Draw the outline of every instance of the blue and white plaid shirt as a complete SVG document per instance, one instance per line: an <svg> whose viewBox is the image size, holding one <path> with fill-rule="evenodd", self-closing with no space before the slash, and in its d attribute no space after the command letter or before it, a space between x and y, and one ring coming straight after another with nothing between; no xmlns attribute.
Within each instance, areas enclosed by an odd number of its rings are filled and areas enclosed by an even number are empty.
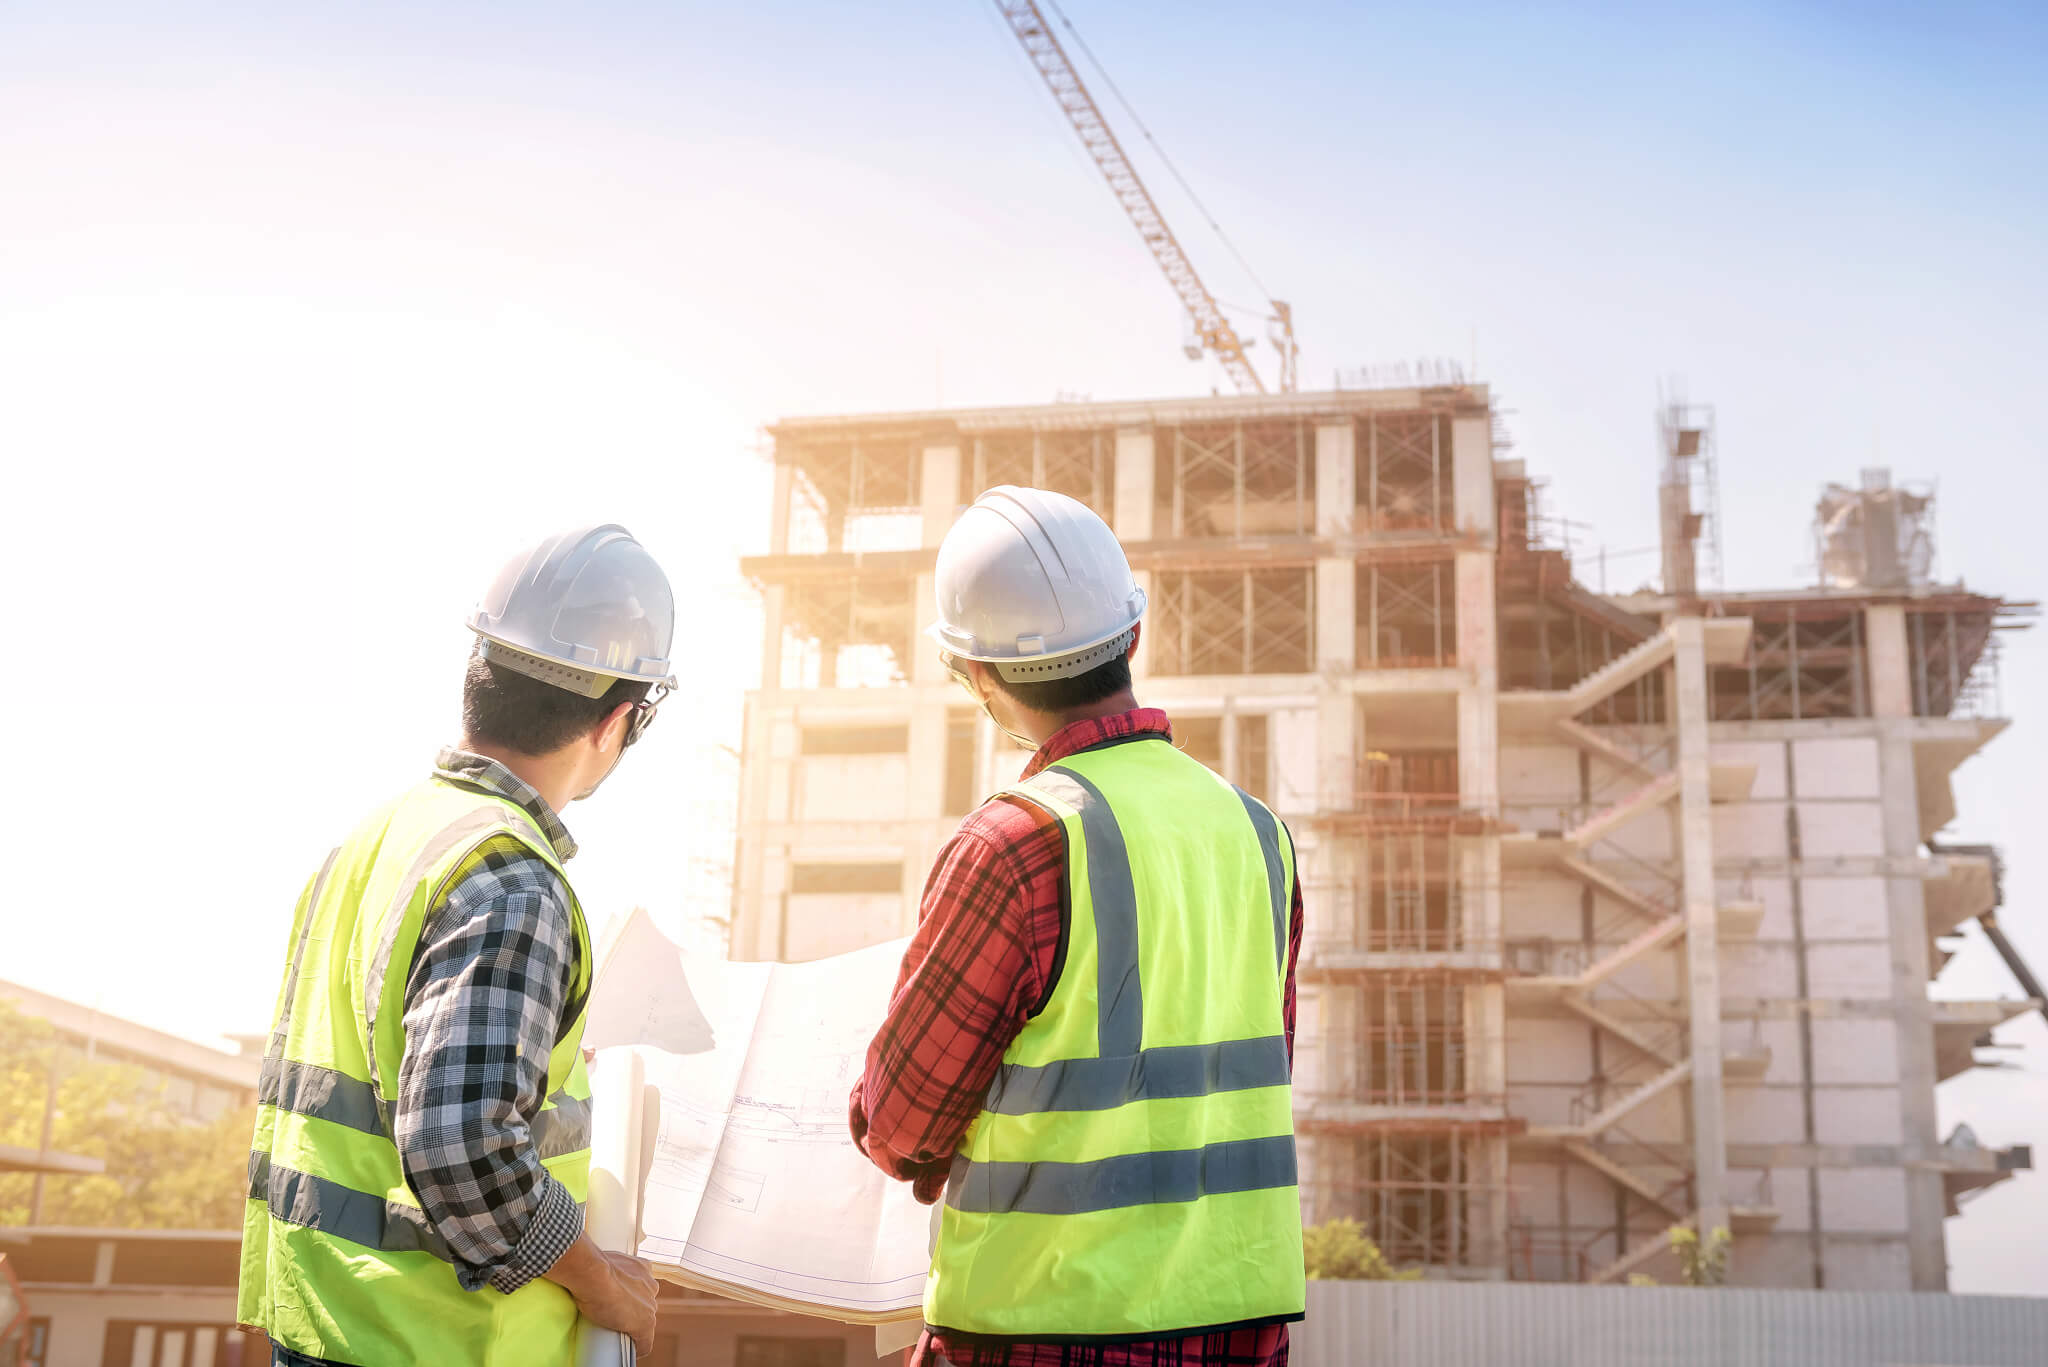
<svg viewBox="0 0 2048 1367"><path fill-rule="evenodd" d="M544 1101L549 1055L568 1027L577 952L568 888L553 868L518 841L501 836L486 844L479 861L428 910L404 992L405 1053L399 1074L394 1135L408 1185L454 1254L461 1286L512 1292L551 1268L582 1232L583 1211L559 1182L543 1168L530 1128ZM564 862L576 853L575 841L540 794L495 760L450 747L437 757L437 777L512 801L527 811Z"/></svg>

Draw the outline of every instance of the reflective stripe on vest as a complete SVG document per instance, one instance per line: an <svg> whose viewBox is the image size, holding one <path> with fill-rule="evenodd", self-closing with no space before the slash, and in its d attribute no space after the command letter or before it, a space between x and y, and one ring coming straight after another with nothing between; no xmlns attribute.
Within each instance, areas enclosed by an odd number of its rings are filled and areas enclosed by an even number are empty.
<svg viewBox="0 0 2048 1367"><path fill-rule="evenodd" d="M561 873L551 846L517 805L436 778L372 816L329 859L300 902L276 1023L258 1082L258 1119L250 1156L237 1318L295 1351L340 1362L459 1361L508 1365L560 1361L572 1351L575 1307L563 1289L540 1279L512 1294L461 1289L454 1252L427 1218L407 1184L394 1139L397 1069L404 1052L403 989L427 914L492 840L510 836ZM593 956L583 914L570 892L576 959L568 1027L549 1052L546 1101L530 1121L535 1154L580 1204L588 1189L590 1103L581 1043Z"/></svg>
<svg viewBox="0 0 2048 1367"><path fill-rule="evenodd" d="M1047 1004L1009 1048L949 1179L925 1310L929 1323L958 1332L1011 1338L1106 1339L1300 1317L1303 1301L1297 1173L1282 1002L1293 881L1292 850L1272 813L1163 741L1107 746L1053 766L1009 792L1051 812L1068 832L1069 916L1066 964ZM1183 937L1217 960L1192 977L1170 962ZM1255 1250L1269 1250L1266 1267L1245 1265ZM1125 828L1143 835L1135 863Z"/></svg>
<svg viewBox="0 0 2048 1367"><path fill-rule="evenodd" d="M380 1101L373 1086L332 1069L271 1056L264 1058L258 1081L258 1101L294 1114L321 1119L369 1134L393 1137L396 1100ZM543 1160L589 1148L592 1106L588 1098L573 1097L564 1089L551 1094L532 1124L532 1140Z"/></svg>

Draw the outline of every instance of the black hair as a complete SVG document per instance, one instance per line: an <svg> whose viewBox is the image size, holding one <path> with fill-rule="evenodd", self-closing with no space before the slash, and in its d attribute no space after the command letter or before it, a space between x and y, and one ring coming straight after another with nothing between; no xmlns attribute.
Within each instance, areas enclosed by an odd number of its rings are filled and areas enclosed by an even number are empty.
<svg viewBox="0 0 2048 1367"><path fill-rule="evenodd" d="M468 662L463 685L462 719L465 737L472 742L482 742L533 757L550 753L590 734L619 703L643 700L651 687L647 681L614 680L602 697L586 697L517 672L473 652Z"/></svg>
<svg viewBox="0 0 2048 1367"><path fill-rule="evenodd" d="M989 667L997 688L1029 710L1054 715L1095 704L1132 688L1130 650L1084 673L1066 678L1028 682L1016 682L1003 679L995 665Z"/></svg>

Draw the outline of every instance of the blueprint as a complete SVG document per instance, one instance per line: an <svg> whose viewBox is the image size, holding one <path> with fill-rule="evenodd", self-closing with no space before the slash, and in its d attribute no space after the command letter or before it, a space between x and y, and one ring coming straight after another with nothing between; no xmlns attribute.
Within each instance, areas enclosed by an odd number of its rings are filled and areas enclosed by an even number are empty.
<svg viewBox="0 0 2048 1367"><path fill-rule="evenodd" d="M852 1143L847 1126L848 1096L891 993L905 943L898 941L807 964L735 963L687 955L661 935L645 912L637 911L603 954L586 1037L593 1047L632 1046L660 1097L659 1125L642 1192L640 1254L671 1280L745 1299L855 1322L878 1322L916 1315L929 1262L931 1213L912 1200L908 1186L888 1180Z"/></svg>

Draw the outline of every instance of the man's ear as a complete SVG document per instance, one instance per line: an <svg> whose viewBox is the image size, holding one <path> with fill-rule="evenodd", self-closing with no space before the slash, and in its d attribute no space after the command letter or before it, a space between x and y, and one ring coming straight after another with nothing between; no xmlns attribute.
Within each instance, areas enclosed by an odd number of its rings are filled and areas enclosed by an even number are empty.
<svg viewBox="0 0 2048 1367"><path fill-rule="evenodd" d="M999 691L994 665L980 661L962 661L977 689L977 698L984 698Z"/></svg>
<svg viewBox="0 0 2048 1367"><path fill-rule="evenodd" d="M600 723L593 733L593 738L600 752L608 752L623 745L628 719L634 707L633 702L622 702L613 708Z"/></svg>

